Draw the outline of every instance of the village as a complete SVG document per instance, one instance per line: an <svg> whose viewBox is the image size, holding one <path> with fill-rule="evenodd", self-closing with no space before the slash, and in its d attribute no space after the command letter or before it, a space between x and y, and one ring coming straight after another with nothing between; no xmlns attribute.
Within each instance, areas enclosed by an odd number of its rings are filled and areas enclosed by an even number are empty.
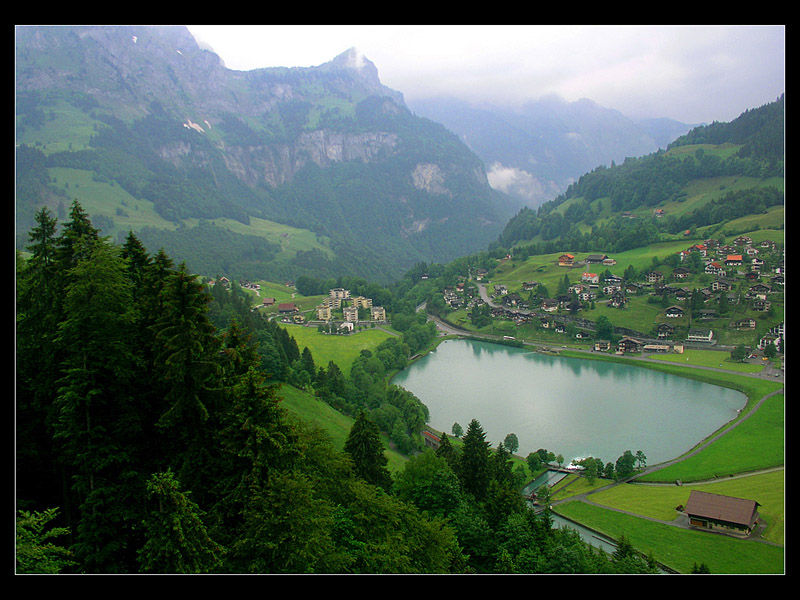
<svg viewBox="0 0 800 600"><path fill-rule="evenodd" d="M758 315L773 317L772 303L783 298L785 266L784 249L770 240L753 243L750 237L739 236L730 244L722 244L712 238L690 246L664 262L664 268L651 268L630 279L609 273L608 267L618 264L615 259L604 254L590 254L580 261L570 252L557 257L558 269L581 270L579 279L552 297L538 281L525 281L516 289L509 289L509 284L497 283L490 288L484 282L488 271L479 270L472 281L462 281L443 290L444 303L452 310L466 310L468 314L488 304L493 319L512 322L519 327L527 324L591 342L595 351L622 354L649 352L683 352L686 347L707 347L717 345L720 325L738 331L757 331ZM580 315L599 304L624 311L636 299L663 307L648 332L624 327L614 327L614 333L620 336L613 348L610 339L598 339L595 320ZM783 321L770 327L748 351L783 350L785 332ZM740 319L727 316L745 314ZM695 286L685 285L690 280ZM701 281L704 287L695 287Z"/></svg>
<svg viewBox="0 0 800 600"><path fill-rule="evenodd" d="M329 295L310 312L315 318L309 319L307 315L308 311L303 311L296 302L286 302L278 303L274 297L264 297L257 309L271 309L277 307L277 315L283 323L290 324L317 326L326 332L345 333L353 333L360 323L381 324L387 323L387 317L385 308L381 306L373 306L373 299L362 296L352 296L349 290L341 288L334 288L329 290ZM243 288L252 290L258 293L261 285L242 280L238 284ZM293 287L292 283L288 282L286 287Z"/></svg>

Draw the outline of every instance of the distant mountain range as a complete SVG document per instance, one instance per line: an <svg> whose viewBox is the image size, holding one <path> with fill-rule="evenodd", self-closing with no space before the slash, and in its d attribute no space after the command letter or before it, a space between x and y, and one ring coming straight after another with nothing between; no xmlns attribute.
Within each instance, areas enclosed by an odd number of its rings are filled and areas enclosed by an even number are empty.
<svg viewBox="0 0 800 600"><path fill-rule="evenodd" d="M605 108L588 99L568 102L554 95L526 103L520 110L488 106L474 106L464 101L450 98L427 99L409 102L409 106L416 114L441 123L458 135L487 165L489 179L494 188L503 191L534 207L554 198L585 173L601 165L611 166L612 161L621 162L627 157L637 157L657 151L696 126L664 118L634 121L613 109Z"/></svg>

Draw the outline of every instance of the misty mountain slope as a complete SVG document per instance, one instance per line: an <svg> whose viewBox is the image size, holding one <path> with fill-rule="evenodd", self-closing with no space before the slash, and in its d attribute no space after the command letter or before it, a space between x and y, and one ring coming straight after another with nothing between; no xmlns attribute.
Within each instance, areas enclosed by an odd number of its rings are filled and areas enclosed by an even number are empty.
<svg viewBox="0 0 800 600"><path fill-rule="evenodd" d="M518 111L496 107L475 107L463 101L445 98L414 101L409 104L415 113L442 123L457 134L487 165L490 181L494 187L525 201L530 206L535 207L555 197L581 176L599 166L654 152L689 130L690 126L667 119L657 119L636 123L615 110L604 108L588 99L569 103L554 96L527 103Z"/></svg>
<svg viewBox="0 0 800 600"><path fill-rule="evenodd" d="M679 239L689 232L723 235L755 229L782 229L784 210L784 100L782 96L774 102L745 112L732 122L696 127L663 150L609 167L599 167L583 175L562 194L534 210L526 206L508 223L498 242L505 247L523 244L535 244L540 252L588 251L619 252L666 239ZM751 217L738 226L735 220Z"/></svg>
<svg viewBox="0 0 800 600"><path fill-rule="evenodd" d="M89 205L88 212L99 219L105 234L120 237L135 229L150 248L167 247L194 270L250 278L288 279L303 275L355 274L383 279L396 277L418 261L444 261L486 247L521 204L490 188L481 159L443 126L410 113L400 93L381 85L375 65L352 48L319 67L261 69L245 72L227 69L215 53L200 48L185 27L122 26L118 27L19 27L16 47L17 145L27 149L18 174L17 207L18 247L22 247L35 210L44 204L61 215L74 199ZM311 232L317 243L290 256L276 249L259 253L257 262L243 249L220 262L209 243L221 238L231 247L253 248L249 235L283 245L286 234L269 234L255 228L260 219ZM210 236L196 228L200 219L207 226L229 229L229 234Z"/></svg>

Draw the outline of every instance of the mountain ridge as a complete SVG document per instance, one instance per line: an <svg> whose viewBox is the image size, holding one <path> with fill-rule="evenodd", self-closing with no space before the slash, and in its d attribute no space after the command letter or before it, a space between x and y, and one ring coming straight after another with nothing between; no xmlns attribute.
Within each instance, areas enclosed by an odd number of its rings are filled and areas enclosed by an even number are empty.
<svg viewBox="0 0 800 600"><path fill-rule="evenodd" d="M451 98L436 98L411 102L410 107L418 114L442 123L455 132L489 167L489 177L494 187L520 199L533 209L561 193L583 174L599 166L621 161L630 156L641 156L662 148L692 127L669 119L631 120L616 109L602 107L593 100L585 99L569 102L557 96L551 95L527 102L520 108L512 109L488 105L477 106L465 101Z"/></svg>

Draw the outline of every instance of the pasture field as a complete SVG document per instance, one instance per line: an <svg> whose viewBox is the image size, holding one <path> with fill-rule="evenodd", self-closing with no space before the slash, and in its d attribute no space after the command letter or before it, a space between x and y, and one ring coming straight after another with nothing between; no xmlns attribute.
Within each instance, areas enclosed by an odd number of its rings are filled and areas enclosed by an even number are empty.
<svg viewBox="0 0 800 600"><path fill-rule="evenodd" d="M646 554L652 553L654 559L682 573L690 573L694 564L706 563L712 574L784 574L784 547L753 540L747 540L701 531L689 530L581 502L570 502L558 506L558 513L614 539L619 539L624 535L636 549Z"/></svg>
<svg viewBox="0 0 800 600"><path fill-rule="evenodd" d="M684 365L718 368L743 373L757 373L763 370L763 364L758 364L734 362L730 360L730 352L717 350L687 349L681 354L659 354L648 357L653 360L676 363Z"/></svg>
<svg viewBox="0 0 800 600"><path fill-rule="evenodd" d="M333 361L345 375L349 376L351 366L362 350L372 350L385 340L393 335L384 329L372 328L346 335L334 335L318 333L316 326L284 325L288 332L296 341L302 353L304 346L309 348L317 366L327 367L329 361Z"/></svg>
<svg viewBox="0 0 800 600"><path fill-rule="evenodd" d="M683 485L658 485L636 484L617 486L593 494L589 497L592 503L654 519L672 521L677 517L676 507L685 506L692 490L754 500L760 504L758 511L762 518L769 524L762 538L780 544L784 544L784 510L785 472L781 469L742 477L722 479L714 482Z"/></svg>

